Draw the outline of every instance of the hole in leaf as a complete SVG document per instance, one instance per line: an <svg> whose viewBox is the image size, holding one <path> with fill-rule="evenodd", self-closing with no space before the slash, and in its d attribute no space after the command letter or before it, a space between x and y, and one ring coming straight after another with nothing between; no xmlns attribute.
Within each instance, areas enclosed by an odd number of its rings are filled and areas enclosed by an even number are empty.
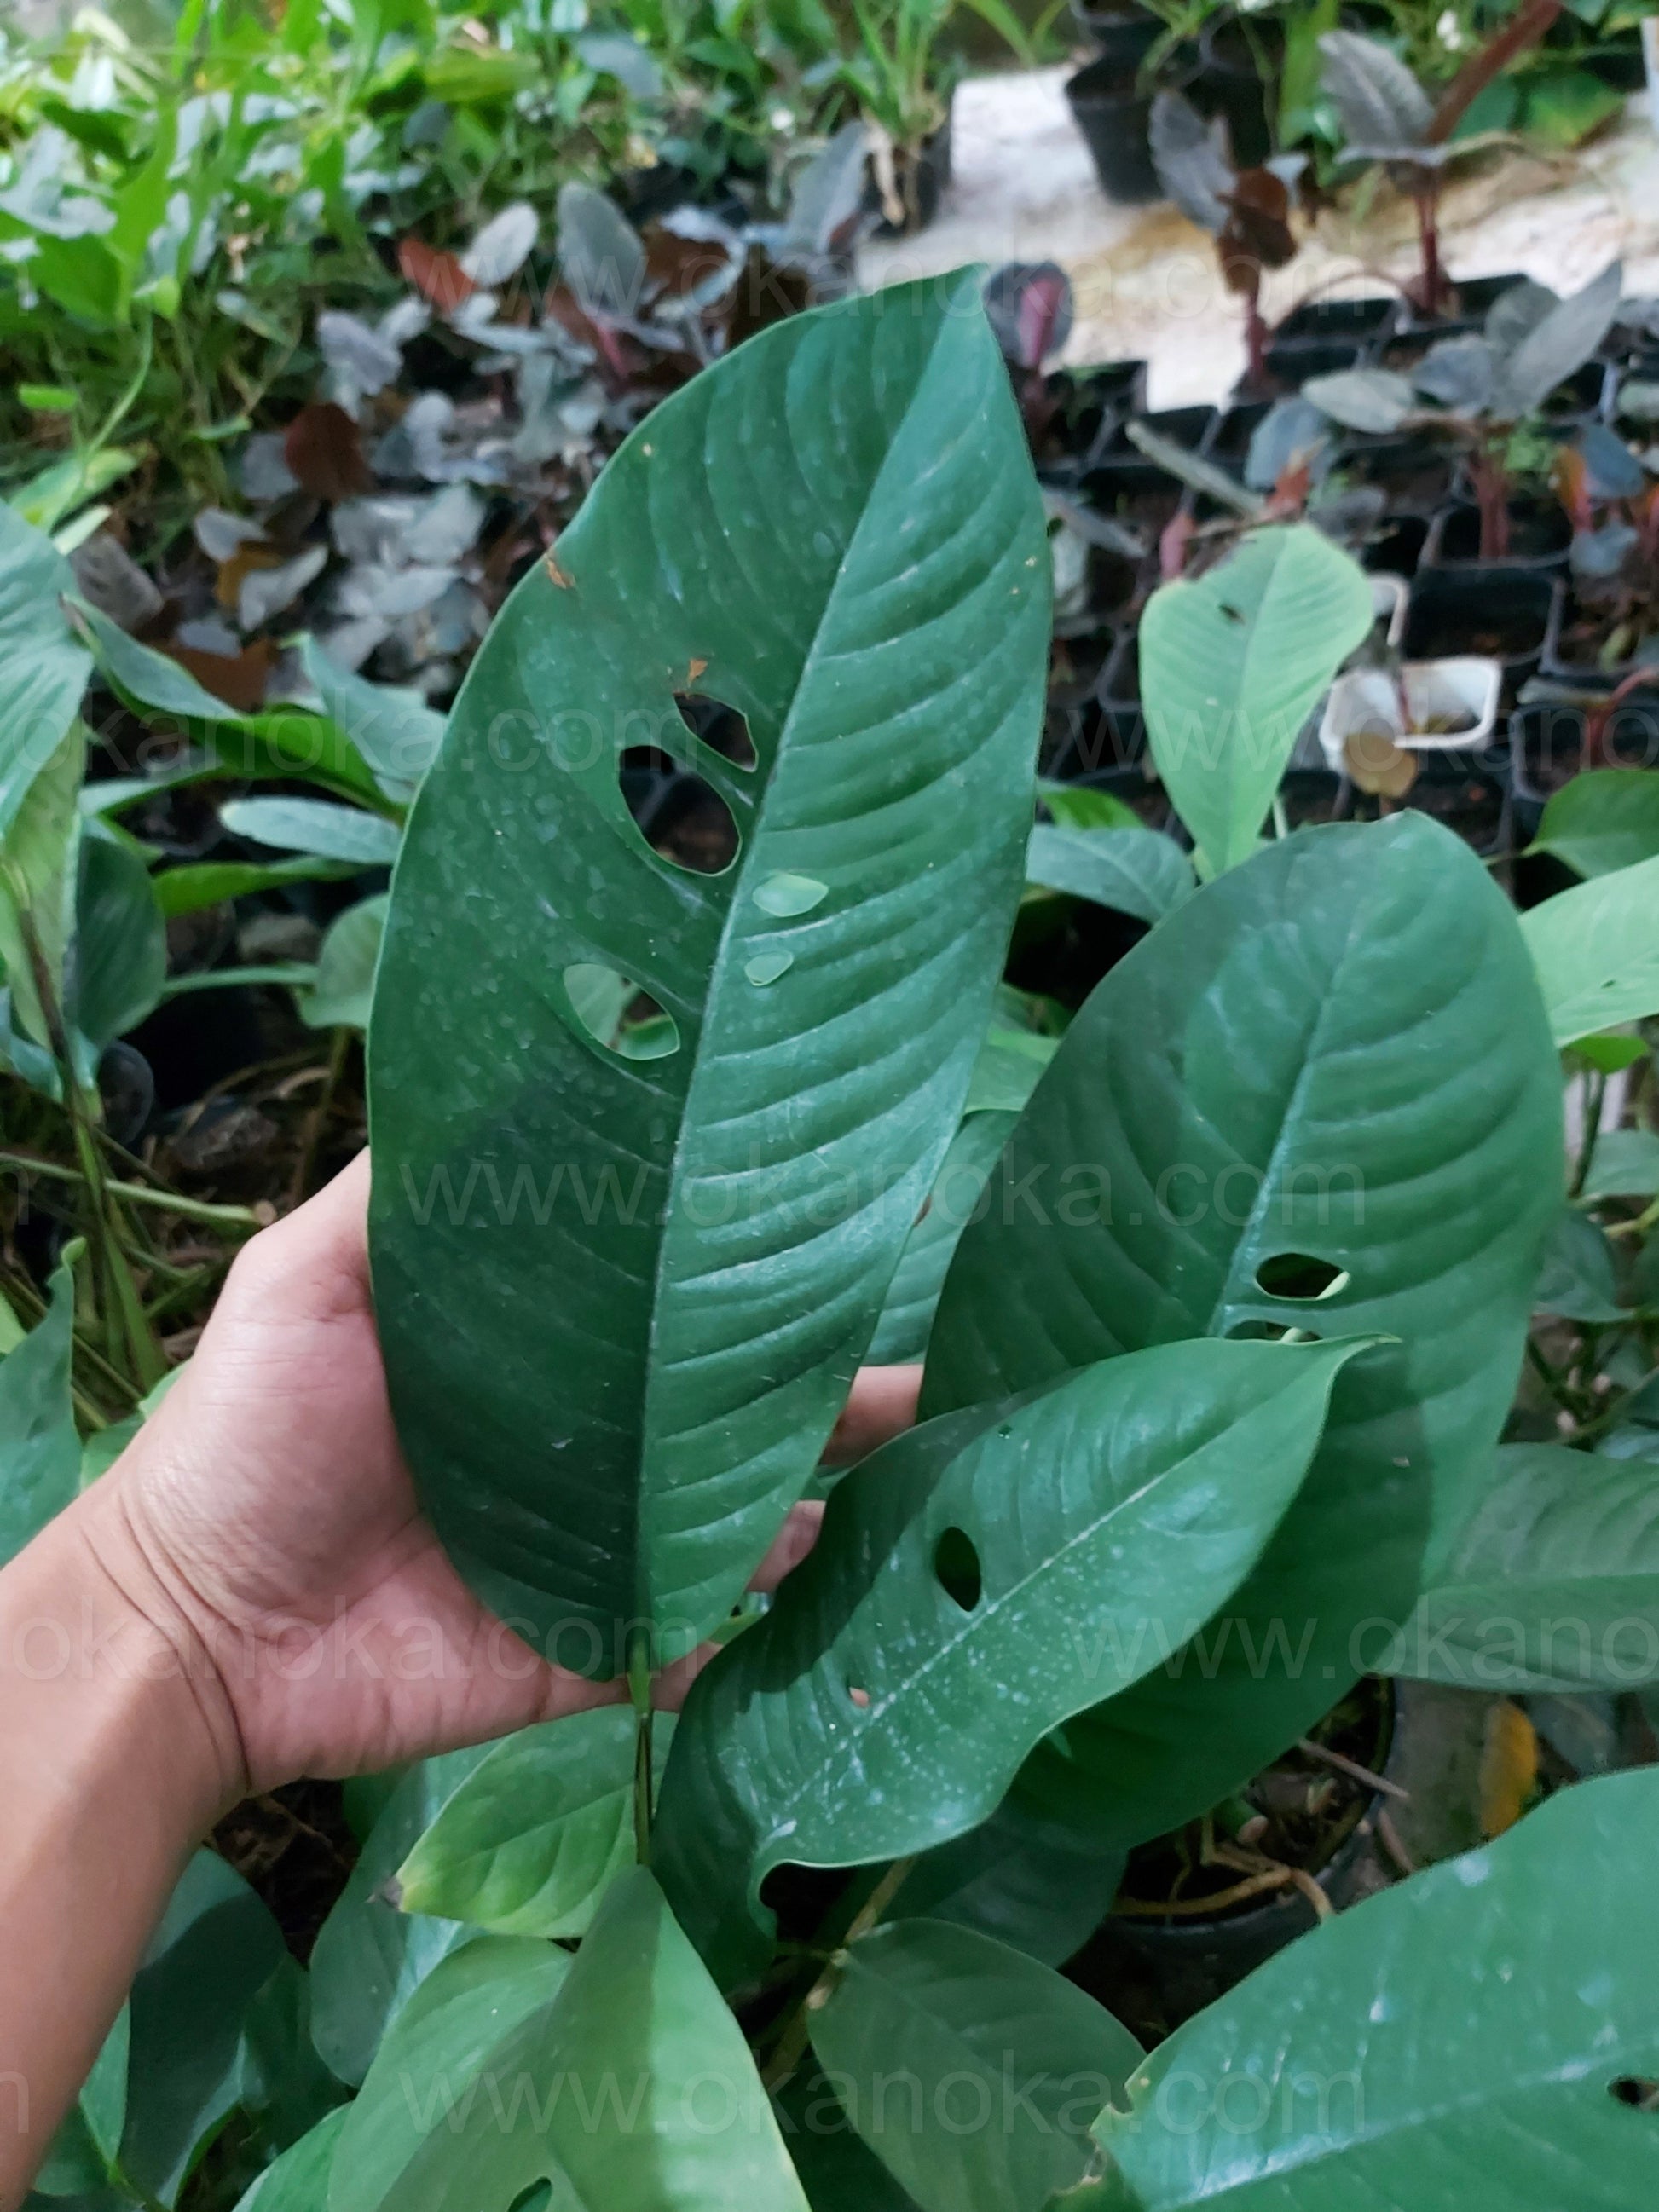
<svg viewBox="0 0 1659 2212"><path fill-rule="evenodd" d="M533 2184L514 2199L507 2212L549 2212L553 2202L552 2185L550 2180L543 2179Z"/></svg>
<svg viewBox="0 0 1659 2212"><path fill-rule="evenodd" d="M744 715L724 702L702 694L675 694L675 704L684 724L704 743L742 770L752 770L757 766L757 757Z"/></svg>
<svg viewBox="0 0 1659 2212"><path fill-rule="evenodd" d="M575 963L564 969L562 979L570 1007L583 1030L605 1050L625 1060L643 1060L665 1057L678 1049L681 1039L675 1021L648 993L618 971L602 963Z"/></svg>
<svg viewBox="0 0 1659 2212"><path fill-rule="evenodd" d="M1347 1273L1327 1260L1297 1253L1285 1253L1265 1257L1256 1269L1255 1282L1264 1294L1287 1300L1316 1301L1335 1294L1349 1282Z"/></svg>
<svg viewBox="0 0 1659 2212"><path fill-rule="evenodd" d="M942 1533L936 1546L933 1563L935 1574L945 1592L963 1612L972 1613L980 1604L983 1586L981 1565L978 1551L971 1538L961 1528L951 1525Z"/></svg>
<svg viewBox="0 0 1659 2212"><path fill-rule="evenodd" d="M872 1702L870 1693L866 1689L855 1686L848 1686L848 1694L850 1701L859 1711L868 1711Z"/></svg>
<svg viewBox="0 0 1659 2212"><path fill-rule="evenodd" d="M1615 2100L1644 2112L1659 2112L1659 2081L1638 2077L1622 2077L1609 2085L1610 2093Z"/></svg>
<svg viewBox="0 0 1659 2212"><path fill-rule="evenodd" d="M1293 1334L1298 1341L1322 1341L1316 1332L1291 1323L1261 1319L1246 1319L1234 1324L1225 1331L1226 1340L1237 1341L1280 1341Z"/></svg>

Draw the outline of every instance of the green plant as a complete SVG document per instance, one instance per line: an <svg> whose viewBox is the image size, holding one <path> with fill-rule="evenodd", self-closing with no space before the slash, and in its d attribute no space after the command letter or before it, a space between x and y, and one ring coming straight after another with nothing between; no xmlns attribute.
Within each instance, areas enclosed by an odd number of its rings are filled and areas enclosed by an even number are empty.
<svg viewBox="0 0 1659 2212"><path fill-rule="evenodd" d="M1322 33L1318 43L1325 59L1323 89L1340 120L1345 159L1382 162L1398 175L1417 205L1422 252L1422 270L1412 295L1419 309L1431 317L1451 309L1456 295L1443 265L1438 232L1438 204L1445 165L1472 142L1455 137L1475 101L1512 64L1543 37L1561 13L1562 0L1529 0L1462 65L1449 84L1433 98L1389 46L1355 33L1333 29Z"/></svg>
<svg viewBox="0 0 1659 2212"><path fill-rule="evenodd" d="M926 142L944 126L961 64L941 46L959 0L852 0L857 41L841 63L841 76L867 118L890 141L889 161L895 153L911 167ZM1028 65L1036 58L1032 38L1006 0L965 0L965 4L1006 42L1011 51ZM914 193L907 205L902 199L907 179L889 180L888 198L901 195L899 209L889 214L915 213Z"/></svg>
<svg viewBox="0 0 1659 2212"><path fill-rule="evenodd" d="M1146 2057L1107 2003L1057 1972L1107 1909L1127 1849L1190 1820L1212 1857L1270 1887L1290 1875L1220 1833L1244 1780L1310 1729L1367 1665L1460 1682L1489 1656L1461 1626L1500 1589L1530 1630L1559 1603L1602 1627L1659 1620L1645 1485L1587 1443L1643 1425L1634 1388L1571 1449L1496 1455L1561 1193L1560 1045L1659 1012L1646 857L1517 918L1468 850L1418 816L1260 839L1297 734L1370 614L1361 573L1309 527L1265 528L1151 604L1142 658L1152 746L1206 877L1099 793L1033 791L1047 611L1046 536L1012 396L971 276L845 301L754 337L643 422L485 642L413 806L392 898L372 1026L376 1312L405 1445L428 1507L473 1583L553 1656L630 1685L629 1702L423 1765L374 1789L362 1858L302 1976L228 1870L198 1860L52 2162L50 2186L125 2205L271 2212L539 2212L600 2203L624 2212L1151 2210L1215 2201L1287 2207L1319 2187L1431 2212L1521 2202L1541 2157L1575 2203L1644 2205L1658 2156L1642 2090L1659 2063L1643 1892L1656 1795L1645 1773L1594 1780L1289 1949ZM852 1370L884 1333L926 1356L921 1425L833 1484L818 1547L766 1607L739 1593L817 1459ZM1025 881L1131 901L1152 927L1069 1023L997 984ZM19 1541L76 1480L70 1255L39 1327L0 1337L0 1449L30 1445ZM619 756L648 733L726 803L737 849L705 873L653 852L620 799ZM723 1645L672 1726L651 1716L653 1674L706 1638ZM1589 1688L1533 1636L1492 1675L1515 1694ZM697 700L743 716L750 748L709 746L683 711ZM1589 1158L1577 1221L1649 1170ZM946 1199L954 1158L987 1201Z"/></svg>
<svg viewBox="0 0 1659 2212"><path fill-rule="evenodd" d="M1594 357L1617 315L1623 282L1621 265L1613 261L1571 297L1560 299L1547 288L1526 282L1493 303L1482 335L1446 338L1435 343L1407 375L1382 368L1359 368L1310 380L1302 396L1344 428L1387 434L1412 426L1449 432L1462 442L1480 516L1480 557L1500 560L1509 552L1511 459L1528 419L1536 415L1557 388Z"/></svg>

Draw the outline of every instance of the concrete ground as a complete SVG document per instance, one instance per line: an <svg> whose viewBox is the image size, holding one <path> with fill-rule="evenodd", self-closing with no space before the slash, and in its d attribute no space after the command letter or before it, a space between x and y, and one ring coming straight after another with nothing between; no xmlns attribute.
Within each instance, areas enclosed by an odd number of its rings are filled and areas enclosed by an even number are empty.
<svg viewBox="0 0 1659 2212"><path fill-rule="evenodd" d="M1066 357L1077 362L1145 356L1152 362L1152 401L1157 407L1221 399L1244 367L1238 303L1222 289L1209 240L1170 206L1121 207L1106 201L1063 95L1064 69L971 79L958 90L955 116L955 179L939 219L918 238L870 246L861 258L860 277L870 286L938 273L969 261L1058 260L1076 289L1077 323ZM1659 293L1659 144L1646 97L1639 97L1616 125L1575 155L1552 160L1521 151L1474 157L1447 192L1443 235L1451 272L1470 277L1516 269L1559 289L1576 289L1616 253L1626 258L1628 293ZM1379 185L1361 225L1357 192L1322 218L1294 264L1270 278L1267 308L1275 317L1314 292L1375 291L1416 268L1414 216L1409 204Z"/></svg>

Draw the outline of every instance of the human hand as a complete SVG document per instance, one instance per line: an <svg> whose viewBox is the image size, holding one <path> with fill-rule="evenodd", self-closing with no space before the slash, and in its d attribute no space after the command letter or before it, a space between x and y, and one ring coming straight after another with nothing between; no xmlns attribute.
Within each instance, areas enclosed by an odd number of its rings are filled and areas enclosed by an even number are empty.
<svg viewBox="0 0 1659 2212"><path fill-rule="evenodd" d="M110 1577L179 1651L214 1745L228 1799L296 1777L372 1771L621 1698L621 1685L592 1683L541 1661L470 1593L421 1514L394 1433L370 1300L366 1231L368 1176L366 1153L309 1204L254 1239L237 1261L191 1365L118 1463L84 1500L87 1535ZM832 1439L830 1457L854 1459L914 1420L920 1369L866 1370ZM821 1509L803 1505L793 1514L755 1580L771 1589L811 1547ZM678 1669L671 1688L683 1695L688 1670Z"/></svg>

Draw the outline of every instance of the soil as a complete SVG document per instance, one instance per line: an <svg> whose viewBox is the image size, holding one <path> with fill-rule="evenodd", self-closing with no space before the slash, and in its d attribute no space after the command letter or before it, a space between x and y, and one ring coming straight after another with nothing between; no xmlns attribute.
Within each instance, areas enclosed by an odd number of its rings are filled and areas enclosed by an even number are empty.
<svg viewBox="0 0 1659 2212"><path fill-rule="evenodd" d="M1396 811L1402 803L1431 817L1465 839L1479 854L1491 855L1501 844L1506 814L1506 795L1501 785L1480 775L1456 771L1428 756L1406 803L1354 792L1353 818L1368 822Z"/></svg>
<svg viewBox="0 0 1659 2212"><path fill-rule="evenodd" d="M337 1782L303 1780L238 1805L215 1829L211 1845L241 1874L273 1913L292 1954L302 1965L307 1962L320 1928L343 1891L360 1850L344 1816L343 1785Z"/></svg>

